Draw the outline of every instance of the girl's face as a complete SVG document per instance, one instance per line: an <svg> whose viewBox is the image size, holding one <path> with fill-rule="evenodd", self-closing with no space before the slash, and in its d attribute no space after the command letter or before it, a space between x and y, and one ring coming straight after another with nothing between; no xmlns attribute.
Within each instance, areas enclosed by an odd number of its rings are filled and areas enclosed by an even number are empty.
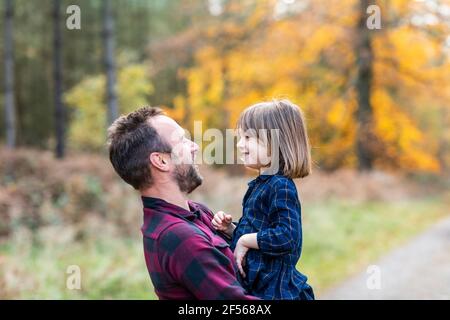
<svg viewBox="0 0 450 320"><path fill-rule="evenodd" d="M237 146L241 154L241 159L246 167L256 169L260 169L264 167L268 167L270 164L270 158L267 147L262 141L257 139L255 136L239 130L239 134L240 138L237 144Z"/></svg>

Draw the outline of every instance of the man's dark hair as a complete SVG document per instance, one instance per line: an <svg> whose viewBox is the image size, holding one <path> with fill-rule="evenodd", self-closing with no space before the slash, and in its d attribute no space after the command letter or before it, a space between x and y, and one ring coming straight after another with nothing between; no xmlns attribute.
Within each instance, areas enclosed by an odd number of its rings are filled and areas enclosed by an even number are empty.
<svg viewBox="0 0 450 320"><path fill-rule="evenodd" d="M108 129L108 144L110 160L115 170L122 179L136 189L141 190L152 185L152 178L149 161L149 155L153 152L165 152L170 153L171 149L170 145L160 137L155 128L150 125L149 119L156 116L165 114L160 108L145 106L127 115L120 116Z"/></svg>

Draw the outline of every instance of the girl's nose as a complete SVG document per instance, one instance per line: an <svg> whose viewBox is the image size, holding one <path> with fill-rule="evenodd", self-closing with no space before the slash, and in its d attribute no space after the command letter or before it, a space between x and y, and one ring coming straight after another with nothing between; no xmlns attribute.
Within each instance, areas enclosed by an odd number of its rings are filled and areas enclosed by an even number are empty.
<svg viewBox="0 0 450 320"><path fill-rule="evenodd" d="M244 142L242 138L240 138L237 144L238 149L239 148L243 148L244 146Z"/></svg>

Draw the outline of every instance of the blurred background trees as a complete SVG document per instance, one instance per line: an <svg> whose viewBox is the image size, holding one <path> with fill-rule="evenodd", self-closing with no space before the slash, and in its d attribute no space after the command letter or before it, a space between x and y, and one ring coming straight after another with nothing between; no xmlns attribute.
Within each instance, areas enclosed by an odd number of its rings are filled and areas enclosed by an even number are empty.
<svg viewBox="0 0 450 320"><path fill-rule="evenodd" d="M14 63L13 40L13 0L5 0L4 15L4 87L5 91L4 96L5 96L4 103L4 116L5 120L4 122L6 141L7 146L11 148L15 147L16 134L15 117L14 88Z"/></svg>
<svg viewBox="0 0 450 320"><path fill-rule="evenodd" d="M300 106L306 114L316 168L310 177L296 181L302 205L304 245L298 269L308 275L317 295L375 261L379 257L444 217L448 217L450 202L450 0L329 0L325 1L297 0L1 0L0 10L2 37L0 44L0 228L0 298L123 298L155 298L142 255L141 204L136 192L115 174L105 153L106 127L118 114L127 113L143 105L160 105L185 128L193 130L194 121L202 121L202 130L234 128L241 110L254 103L275 98L289 98ZM243 166L202 166L203 184L189 196L215 211L224 210L238 220L249 176L243 174ZM72 291L65 287L66 267L75 264L83 271L82 291ZM67 8L75 4L81 9L81 30L66 28ZM367 6L377 4L381 13L381 29L368 29L366 23L370 15ZM448 297L448 292L437 293L431 281L429 291Z"/></svg>
<svg viewBox="0 0 450 320"><path fill-rule="evenodd" d="M63 20L61 10L62 10L62 6L61 0L53 0L53 8L52 12L53 22L53 81L54 103L54 120L56 144L55 152L56 158L63 158L65 153L65 146L66 116L65 106L63 102L64 85L63 82L63 68L62 53L63 49L62 28L62 24Z"/></svg>
<svg viewBox="0 0 450 320"><path fill-rule="evenodd" d="M107 101L108 119L107 125L112 124L115 119L119 116L116 93L116 77L115 54L114 22L114 19L110 0L104 0L103 3L103 13L102 11L104 27L102 37L103 35L104 49L104 62L107 80L106 86L107 96L106 94Z"/></svg>
<svg viewBox="0 0 450 320"><path fill-rule="evenodd" d="M248 1L227 0L171 1L119 0L115 1L81 0L77 2L81 10L81 30L68 30L63 23L58 22L61 35L61 61L57 62L58 41L53 37L52 12L54 4L60 3L59 13L63 21L67 18L65 8L72 3L66 0L33 2L22 0L5 0L2 10L5 41L1 44L5 90L1 105L4 110L0 127L1 138L10 144L17 134L17 145L48 149L58 148L60 156L65 139L69 150L103 150L106 127L117 115L147 104L164 106L185 127L191 129L195 120L203 120L203 128L233 128L240 112L250 104L275 97L285 97L291 99L303 108L307 116L315 160L319 167L328 170L344 167L399 169L408 172L422 171L432 173L444 172L449 166L450 36L450 3L444 0L404 1L331 0L326 2L274 0ZM365 23L370 14L365 10L369 4L377 4L381 9L381 29L369 30ZM13 18L7 5L15 8ZM67 120L67 140L63 135ZM57 98L59 90L63 95L63 101ZM10 47L15 46L13 60ZM67 104L67 117L62 105ZM14 37L10 27L14 21Z"/></svg>
<svg viewBox="0 0 450 320"><path fill-rule="evenodd" d="M207 122L215 123L216 110L221 108L230 114L230 126L234 122L244 107L257 101L277 96L287 96L300 104L307 114L315 159L323 169L334 169L345 166L371 167L371 163L379 167L437 172L449 163L439 155L439 150L448 143L448 119L439 117L449 108L449 53L448 49L449 19L439 16L444 6L443 2L379 1L383 18L381 30L367 30L364 19L364 6L357 1L329 1L325 3L298 1L292 3L267 1L245 5L239 2L231 3L223 10L248 14L243 23L235 20L238 13L231 14L229 19L208 25L209 40L195 52L195 64L184 72L188 87L187 96L181 95L174 107L183 110L189 105L194 113L199 112ZM247 28L251 35L232 48L227 37L234 39L245 34ZM371 52L362 52L357 46L361 39L361 32ZM229 45L226 51L216 45L217 40ZM442 139L429 134L439 131ZM364 55L371 57L370 61L363 62Z"/></svg>

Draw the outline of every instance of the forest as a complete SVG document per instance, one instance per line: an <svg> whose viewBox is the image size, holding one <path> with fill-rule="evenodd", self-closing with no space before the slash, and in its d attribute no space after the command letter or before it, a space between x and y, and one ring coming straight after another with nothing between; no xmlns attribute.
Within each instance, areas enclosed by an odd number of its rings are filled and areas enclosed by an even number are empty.
<svg viewBox="0 0 450 320"><path fill-rule="evenodd" d="M194 0L2 0L0 7L0 69L2 89L0 95L0 298L155 298L145 267L139 230L142 208L134 191L116 176L108 160L106 145L106 129L117 117L147 105L160 107L193 135L196 122L200 122L203 130L214 128L224 132L235 128L240 113L251 104L276 98L287 98L300 106L306 116L314 164L312 177L297 182L304 206L305 234L304 254L298 267L307 273L320 294L448 214L450 178L450 1L446 0ZM191 196L217 210L227 210L237 219L241 214L241 200L252 174L240 166L230 166L206 162L201 168L206 182ZM67 290L65 279L67 266L80 265L82 273L82 290ZM203 137L202 147L206 148L211 141Z"/></svg>

